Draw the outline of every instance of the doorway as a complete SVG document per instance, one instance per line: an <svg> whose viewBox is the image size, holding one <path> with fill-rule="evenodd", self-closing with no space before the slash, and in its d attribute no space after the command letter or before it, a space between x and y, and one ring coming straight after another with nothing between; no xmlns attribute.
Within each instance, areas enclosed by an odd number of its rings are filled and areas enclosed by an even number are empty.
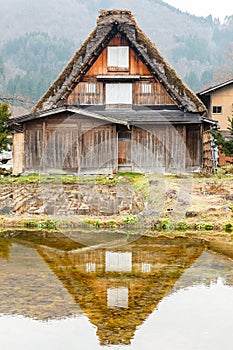
<svg viewBox="0 0 233 350"><path fill-rule="evenodd" d="M118 168L122 168L119 170L126 171L131 171L132 162L131 147L131 131L127 130L128 131L119 131L118 134Z"/></svg>

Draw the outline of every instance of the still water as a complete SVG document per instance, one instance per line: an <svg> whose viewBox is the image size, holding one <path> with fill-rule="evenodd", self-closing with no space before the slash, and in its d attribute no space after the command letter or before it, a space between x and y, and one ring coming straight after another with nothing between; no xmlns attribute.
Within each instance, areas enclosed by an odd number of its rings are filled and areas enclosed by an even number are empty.
<svg viewBox="0 0 233 350"><path fill-rule="evenodd" d="M75 350L117 349L128 350L188 350L192 349L205 350L231 350L233 346L233 262L228 256L214 252L203 242L179 238L175 239L142 237L138 236L101 233L69 233L63 234L23 232L7 232L0 240L0 329L1 349L16 350Z"/></svg>

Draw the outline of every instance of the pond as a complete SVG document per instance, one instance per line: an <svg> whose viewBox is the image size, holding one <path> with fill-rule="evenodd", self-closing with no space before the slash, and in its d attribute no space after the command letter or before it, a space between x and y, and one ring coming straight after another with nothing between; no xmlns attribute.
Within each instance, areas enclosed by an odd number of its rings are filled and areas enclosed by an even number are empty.
<svg viewBox="0 0 233 350"><path fill-rule="evenodd" d="M1 348L9 350L48 350L86 350L106 349L161 350L188 350L192 349L207 350L231 349L233 341L233 260L212 250L204 241L180 238L148 237L137 235L127 235L99 232L44 233L20 231L9 231L0 238L0 276L1 280L0 291L0 326Z"/></svg>

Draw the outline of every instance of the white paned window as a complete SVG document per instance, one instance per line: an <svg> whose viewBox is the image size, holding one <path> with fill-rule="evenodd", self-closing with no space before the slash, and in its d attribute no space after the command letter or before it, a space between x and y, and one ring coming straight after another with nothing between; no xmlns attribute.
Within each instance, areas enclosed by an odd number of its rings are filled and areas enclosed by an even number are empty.
<svg viewBox="0 0 233 350"><path fill-rule="evenodd" d="M131 272L132 268L132 253L130 252L106 252L106 272Z"/></svg>
<svg viewBox="0 0 233 350"><path fill-rule="evenodd" d="M142 272L145 273L151 272L151 264L147 263L142 263L141 268Z"/></svg>
<svg viewBox="0 0 233 350"><path fill-rule="evenodd" d="M144 94L148 94L152 92L152 89L151 84L143 83L142 86L142 93Z"/></svg>
<svg viewBox="0 0 233 350"><path fill-rule="evenodd" d="M86 263L86 272L90 273L91 272L96 272L96 264L94 263L88 262L90 263Z"/></svg>
<svg viewBox="0 0 233 350"><path fill-rule="evenodd" d="M106 104L132 104L132 84L130 83L115 83L111 84L106 84Z"/></svg>
<svg viewBox="0 0 233 350"><path fill-rule="evenodd" d="M107 49L107 63L108 67L128 68L129 66L129 47L125 46L109 46Z"/></svg>
<svg viewBox="0 0 233 350"><path fill-rule="evenodd" d="M128 308L128 288L124 287L121 287L117 288L111 288L107 289L107 304L109 308Z"/></svg>
<svg viewBox="0 0 233 350"><path fill-rule="evenodd" d="M86 88L86 92L89 93L95 93L96 91L96 84L92 83L87 83Z"/></svg>

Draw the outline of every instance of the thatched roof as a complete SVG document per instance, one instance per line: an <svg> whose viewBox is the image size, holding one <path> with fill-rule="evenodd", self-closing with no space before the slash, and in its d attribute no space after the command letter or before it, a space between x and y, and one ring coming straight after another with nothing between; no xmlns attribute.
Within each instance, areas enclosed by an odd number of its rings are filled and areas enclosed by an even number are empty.
<svg viewBox="0 0 233 350"><path fill-rule="evenodd" d="M168 64L152 42L138 26L130 11L124 10L108 10L106 11L100 11L96 27L73 57L65 68L32 110L34 112L45 109L55 108L61 106L66 102L66 98L93 64L113 37L118 33L128 40L130 47L136 52L140 59L144 62L151 73L164 87L173 100L176 102L179 108L191 112L205 113L206 109L203 103L197 97L184 83L172 67Z"/></svg>

